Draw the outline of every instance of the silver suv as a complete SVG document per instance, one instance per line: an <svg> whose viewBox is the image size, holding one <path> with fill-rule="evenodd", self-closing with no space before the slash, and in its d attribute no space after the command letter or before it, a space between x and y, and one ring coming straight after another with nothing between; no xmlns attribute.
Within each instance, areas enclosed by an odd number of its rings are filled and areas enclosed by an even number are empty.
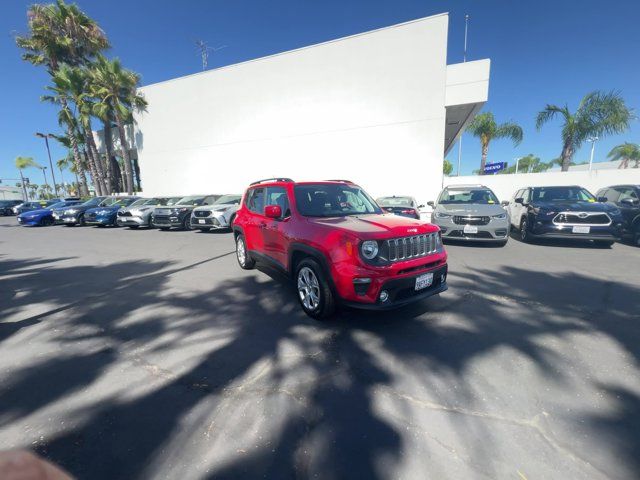
<svg viewBox="0 0 640 480"><path fill-rule="evenodd" d="M436 202L427 202L433 207L432 222L440 227L443 239L455 239L486 242L495 242L502 245L507 243L510 231L510 225L509 216L491 189L482 185L452 185L444 188ZM509 202L503 202L503 206Z"/></svg>
<svg viewBox="0 0 640 480"><path fill-rule="evenodd" d="M120 226L127 226L134 229L140 227L152 227L152 214L155 207L159 206L172 205L183 197L157 197L153 198L142 198L137 200L127 207L118 210L116 223Z"/></svg>
<svg viewBox="0 0 640 480"><path fill-rule="evenodd" d="M194 229L199 229L203 231L208 231L211 229L230 229L241 201L241 195L223 195L212 204L198 207L194 209L191 215L191 227Z"/></svg>

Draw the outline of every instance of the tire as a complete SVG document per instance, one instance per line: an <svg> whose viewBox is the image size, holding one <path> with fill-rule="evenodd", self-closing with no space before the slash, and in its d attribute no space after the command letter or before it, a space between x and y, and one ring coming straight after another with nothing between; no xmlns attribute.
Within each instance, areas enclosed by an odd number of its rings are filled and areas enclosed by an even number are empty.
<svg viewBox="0 0 640 480"><path fill-rule="evenodd" d="M335 311L335 301L333 293L321 267L316 261L310 258L305 258L297 265L294 281L298 300L304 312L312 318L319 320L326 319L332 316Z"/></svg>
<svg viewBox="0 0 640 480"><path fill-rule="evenodd" d="M242 269L247 270L253 269L255 265L255 261L251 258L247 250L245 241L244 236L240 234L236 238L236 257L239 265Z"/></svg>
<svg viewBox="0 0 640 480"><path fill-rule="evenodd" d="M137 225L131 225L127 228L132 229L138 229L139 226Z"/></svg>
<svg viewBox="0 0 640 480"><path fill-rule="evenodd" d="M528 221L526 217L521 218L520 227L520 238L523 243L531 243L531 240L530 233L528 230Z"/></svg>
<svg viewBox="0 0 640 480"><path fill-rule="evenodd" d="M187 215L185 219L182 224L182 229L188 231L194 229L191 227L190 216L191 215Z"/></svg>
<svg viewBox="0 0 640 480"><path fill-rule="evenodd" d="M85 220L84 215L80 215L78 218L78 220L77 225L81 226L85 226Z"/></svg>

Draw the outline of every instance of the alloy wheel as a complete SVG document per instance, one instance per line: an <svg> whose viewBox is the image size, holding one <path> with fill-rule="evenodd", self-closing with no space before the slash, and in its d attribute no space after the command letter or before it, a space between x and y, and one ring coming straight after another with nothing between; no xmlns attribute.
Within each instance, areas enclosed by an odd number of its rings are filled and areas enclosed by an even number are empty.
<svg viewBox="0 0 640 480"><path fill-rule="evenodd" d="M243 267L246 263L246 249L244 243L244 241L242 237L238 237L236 244L236 250L238 261Z"/></svg>
<svg viewBox="0 0 640 480"><path fill-rule="evenodd" d="M312 311L316 310L320 303L320 288L318 280L315 274L311 268L305 266L298 272L297 286L300 299L305 309Z"/></svg>

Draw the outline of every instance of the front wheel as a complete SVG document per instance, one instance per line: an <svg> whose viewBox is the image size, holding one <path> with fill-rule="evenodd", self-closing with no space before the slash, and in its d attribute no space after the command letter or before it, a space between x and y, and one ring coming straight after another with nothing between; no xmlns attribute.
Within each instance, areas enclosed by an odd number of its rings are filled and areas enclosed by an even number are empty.
<svg viewBox="0 0 640 480"><path fill-rule="evenodd" d="M77 224L80 226L85 226L85 220L84 215L82 215L78 217L78 221Z"/></svg>
<svg viewBox="0 0 640 480"><path fill-rule="evenodd" d="M250 257L246 247L246 244L243 235L238 235L236 239L236 254L238 263L241 268L247 270L253 269L255 265L255 261Z"/></svg>
<svg viewBox="0 0 640 480"><path fill-rule="evenodd" d="M528 224L527 218L523 217L520 224L520 237L522 242L527 243L531 243L531 239Z"/></svg>
<svg viewBox="0 0 640 480"><path fill-rule="evenodd" d="M310 257L301 261L298 265L296 271L296 286L298 294L298 299L305 313L309 316L315 319L325 319L331 316L335 311L335 303L333 294L329 285L319 264Z"/></svg>
<svg viewBox="0 0 640 480"><path fill-rule="evenodd" d="M183 230L192 230L192 228L189 215L187 216L183 222L182 226Z"/></svg>

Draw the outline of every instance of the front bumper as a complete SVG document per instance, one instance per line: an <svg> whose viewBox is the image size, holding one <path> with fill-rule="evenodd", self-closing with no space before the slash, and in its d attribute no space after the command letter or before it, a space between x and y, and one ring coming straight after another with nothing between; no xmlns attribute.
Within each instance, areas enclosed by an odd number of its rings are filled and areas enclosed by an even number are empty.
<svg viewBox="0 0 640 480"><path fill-rule="evenodd" d="M148 224L147 220L142 217L138 216L118 216L116 220L117 224L121 226L145 226Z"/></svg>
<svg viewBox="0 0 640 480"><path fill-rule="evenodd" d="M223 229L229 228L229 225L225 219L223 215L218 216L212 215L207 217L199 217L191 216L190 222L193 228Z"/></svg>
<svg viewBox="0 0 640 480"><path fill-rule="evenodd" d="M23 218L17 217L17 221L20 225L25 226L38 226L40 223L41 218Z"/></svg>
<svg viewBox="0 0 640 480"><path fill-rule="evenodd" d="M382 282L381 286L377 289L375 303L344 300L341 303L350 307L371 310L387 310L396 308L422 300L447 290L448 286L446 282L448 267L446 263L433 270L421 271L415 274L398 278L392 278ZM433 274L433 279L432 284L424 289L416 290L416 278L426 274ZM380 300L380 294L383 290L389 295L386 301Z"/></svg>
<svg viewBox="0 0 640 480"><path fill-rule="evenodd" d="M615 224L607 226L589 226L589 233L573 233L573 226L562 226L554 224L544 224L535 222L529 232L529 235L534 238L567 239L586 240L619 241L622 236L622 224Z"/></svg>
<svg viewBox="0 0 640 480"><path fill-rule="evenodd" d="M164 228L169 228L173 227L178 228L182 227L182 223L183 219L176 215L168 215L170 216L165 215L159 216L161 215L154 215L152 223L155 227Z"/></svg>
<svg viewBox="0 0 640 480"><path fill-rule="evenodd" d="M438 219L433 217L431 222L441 228L442 239L461 240L476 242L503 242L509 238L510 228L510 223L508 219L498 219L492 218L487 225L467 225L454 223L453 218L443 219Z"/></svg>
<svg viewBox="0 0 640 480"><path fill-rule="evenodd" d="M111 225L115 225L115 215L99 215L94 217L92 216L85 216L85 223L88 225L100 225L104 226Z"/></svg>

